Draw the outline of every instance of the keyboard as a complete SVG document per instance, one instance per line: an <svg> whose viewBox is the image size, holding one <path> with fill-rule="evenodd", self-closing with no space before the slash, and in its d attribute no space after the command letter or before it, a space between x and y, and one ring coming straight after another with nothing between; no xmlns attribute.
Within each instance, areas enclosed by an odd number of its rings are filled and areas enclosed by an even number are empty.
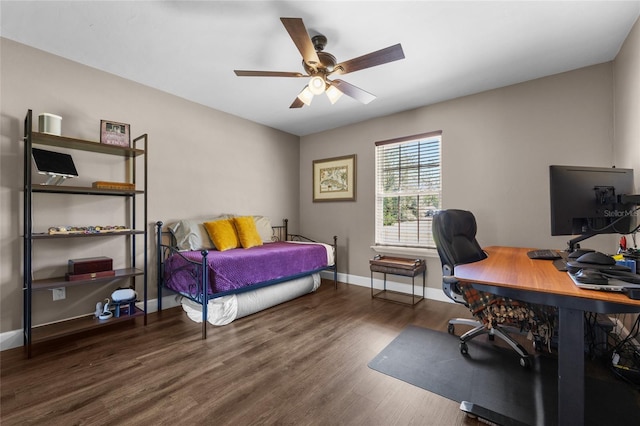
<svg viewBox="0 0 640 426"><path fill-rule="evenodd" d="M548 249L539 249L537 250L533 250L528 252L527 254L530 259L536 259L549 260L560 259L561 257L557 251Z"/></svg>

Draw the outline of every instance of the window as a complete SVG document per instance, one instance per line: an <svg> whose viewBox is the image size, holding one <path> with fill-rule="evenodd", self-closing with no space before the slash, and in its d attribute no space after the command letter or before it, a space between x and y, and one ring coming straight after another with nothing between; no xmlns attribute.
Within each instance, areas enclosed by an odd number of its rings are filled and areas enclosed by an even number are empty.
<svg viewBox="0 0 640 426"><path fill-rule="evenodd" d="M376 142L376 245L427 248L435 248L431 232L432 216L441 206L441 131L428 133L386 141Z"/></svg>

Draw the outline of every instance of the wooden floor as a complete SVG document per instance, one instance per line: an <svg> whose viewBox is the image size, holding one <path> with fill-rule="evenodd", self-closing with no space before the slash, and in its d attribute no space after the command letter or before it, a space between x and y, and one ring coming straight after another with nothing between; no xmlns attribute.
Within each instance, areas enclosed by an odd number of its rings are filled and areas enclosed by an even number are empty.
<svg viewBox="0 0 640 426"><path fill-rule="evenodd" d="M164 424L223 425L279 424L294 425L479 425L459 411L459 404L368 368L367 364L409 324L445 331L448 317L469 316L465 307L426 299L413 308L372 298L367 288L342 284L335 291L332 283L325 282L317 292L221 327L210 326L207 340L201 341L199 325L190 321L179 307L149 316L147 327L140 324L120 326L95 335L35 348L32 359L26 360L21 347L0 353L1 375L0 423L4 426L40 424L53 425L160 425Z"/></svg>

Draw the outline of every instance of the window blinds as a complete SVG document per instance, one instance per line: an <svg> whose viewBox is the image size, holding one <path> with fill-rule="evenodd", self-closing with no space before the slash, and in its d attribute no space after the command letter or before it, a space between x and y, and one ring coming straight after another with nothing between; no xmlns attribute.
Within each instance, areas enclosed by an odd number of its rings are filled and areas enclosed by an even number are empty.
<svg viewBox="0 0 640 426"><path fill-rule="evenodd" d="M441 208L441 131L388 141L376 142L376 244L408 247L435 248L431 232L432 213Z"/></svg>

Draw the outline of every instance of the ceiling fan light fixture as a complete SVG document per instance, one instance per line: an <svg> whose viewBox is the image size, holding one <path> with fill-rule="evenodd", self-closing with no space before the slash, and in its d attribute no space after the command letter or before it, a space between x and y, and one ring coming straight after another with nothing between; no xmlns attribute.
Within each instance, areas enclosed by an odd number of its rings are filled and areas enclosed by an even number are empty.
<svg viewBox="0 0 640 426"><path fill-rule="evenodd" d="M305 88L301 91L297 97L301 101L306 105L308 106L310 105L314 95L313 94L309 88L309 86L305 86Z"/></svg>
<svg viewBox="0 0 640 426"><path fill-rule="evenodd" d="M335 104L339 99L341 97L343 93L333 85L331 85L326 89L326 94L332 104Z"/></svg>
<svg viewBox="0 0 640 426"><path fill-rule="evenodd" d="M300 108L304 105L310 105L314 96L326 92L329 99L333 105L344 94L366 105L376 98L373 94L341 80L331 80L327 78L337 75L342 75L392 62L405 58L401 43L338 63L337 59L330 53L324 51L327 41L325 36L318 34L311 37L301 18L281 17L281 21L289 35L302 57L302 66L306 73L294 72L233 70L237 76L257 77L310 77L308 83L295 99L289 108Z"/></svg>
<svg viewBox="0 0 640 426"><path fill-rule="evenodd" d="M326 86L326 84L323 78L319 76L313 76L309 81L308 86L307 86L312 94L317 95L319 95L325 92Z"/></svg>

